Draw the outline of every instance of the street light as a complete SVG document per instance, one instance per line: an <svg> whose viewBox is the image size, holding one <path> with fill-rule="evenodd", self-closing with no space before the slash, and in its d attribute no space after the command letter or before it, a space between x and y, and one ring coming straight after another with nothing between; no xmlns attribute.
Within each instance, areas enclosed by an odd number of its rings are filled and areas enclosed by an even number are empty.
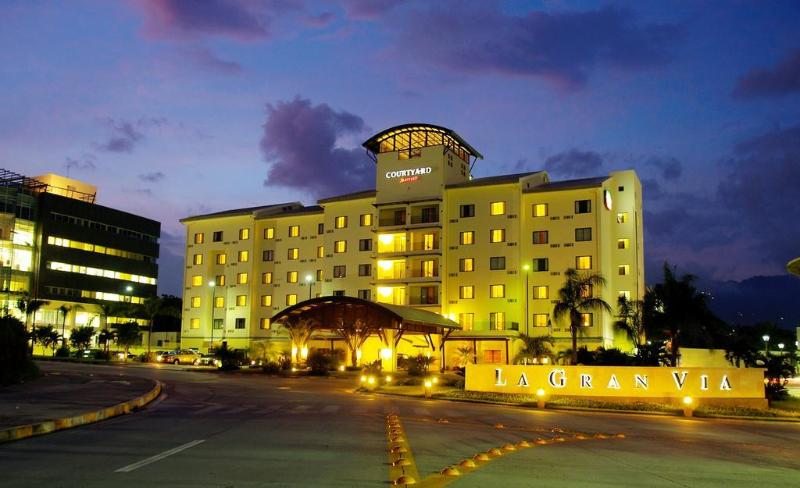
<svg viewBox="0 0 800 488"><path fill-rule="evenodd" d="M128 297L128 302L131 303L132 303L132 294L133 288L131 285L127 285L125 288L126 293L127 291Z"/></svg>
<svg viewBox="0 0 800 488"><path fill-rule="evenodd" d="M529 335L529 299L528 295L529 291L529 273L530 267L527 263L523 265L523 269L525 272L525 321L526 335Z"/></svg>
<svg viewBox="0 0 800 488"><path fill-rule="evenodd" d="M309 288L309 301L312 297L313 281L313 277L310 273L305 276L305 281L306 281Z"/></svg>
<svg viewBox="0 0 800 488"><path fill-rule="evenodd" d="M216 283L213 279L208 282L208 286L212 289L212 299L210 305L210 325L211 333L210 340L209 353L213 352L214 325L214 313L215 301Z"/></svg>
<svg viewBox="0 0 800 488"><path fill-rule="evenodd" d="M765 345L765 356L768 356L769 354L768 345L770 338L770 336L765 334L765 335L762 336L762 340L764 341Z"/></svg>

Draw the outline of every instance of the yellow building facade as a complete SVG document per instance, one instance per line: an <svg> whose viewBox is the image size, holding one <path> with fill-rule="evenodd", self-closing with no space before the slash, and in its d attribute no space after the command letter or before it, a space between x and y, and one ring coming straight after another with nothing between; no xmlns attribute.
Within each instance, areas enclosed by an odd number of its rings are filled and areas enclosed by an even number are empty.
<svg viewBox="0 0 800 488"><path fill-rule="evenodd" d="M634 171L617 171L601 177L552 182L544 171L472 179L471 170L481 154L449 128L412 123L383 131L364 143L377 166L375 189L323 199L314 207L296 202L227 211L183 218L187 235L182 346L205 350L224 341L232 348L249 349L256 342L271 342L279 349L289 349L288 341L269 319L285 308L312 297L338 295L429 310L459 323L462 329L436 341L434 351L444 367L456 366L467 347L478 363L510 363L521 344L519 333L553 336L556 350L571 348L570 326L551 317L567 268L603 275L608 284L594 292L615 308L620 294L634 301L644 297L641 185ZM585 315L578 345L632 349L632 344L614 327L615 315L598 311ZM407 339L398 344L397 354L429 353L426 341ZM379 357L380 341L367 342L362 358L368 362Z"/></svg>

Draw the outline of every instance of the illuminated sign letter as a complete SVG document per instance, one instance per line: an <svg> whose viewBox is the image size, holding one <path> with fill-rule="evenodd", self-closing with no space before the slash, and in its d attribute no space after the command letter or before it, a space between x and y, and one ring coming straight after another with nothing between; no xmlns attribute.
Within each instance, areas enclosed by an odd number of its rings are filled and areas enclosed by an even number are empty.
<svg viewBox="0 0 800 488"><path fill-rule="evenodd" d="M724 375L721 382L720 386L720 390L727 391L733 390L732 389L732 387L730 383L729 379L727 375Z"/></svg>
<svg viewBox="0 0 800 488"><path fill-rule="evenodd" d="M495 386L506 386L507 384L507 380L503 380L502 377L502 369L500 368L496 368L495 371L495 377L496 381Z"/></svg>
<svg viewBox="0 0 800 488"><path fill-rule="evenodd" d="M708 375L701 375L701 390L708 390L709 388L709 380Z"/></svg>
<svg viewBox="0 0 800 488"><path fill-rule="evenodd" d="M647 375L642 375L636 374L635 377L635 388L641 388L648 389L648 379Z"/></svg>
<svg viewBox="0 0 800 488"><path fill-rule="evenodd" d="M592 389L592 385L591 383L592 379L591 375L587 374L581 374L580 377L580 388L585 388Z"/></svg>
<svg viewBox="0 0 800 488"><path fill-rule="evenodd" d="M672 374L674 380L677 388L680 391L685 382L687 374L687 372L685 371L681 372L679 378L679 374L677 371L673 371Z"/></svg>
<svg viewBox="0 0 800 488"><path fill-rule="evenodd" d="M620 385L616 377L616 375L612 374L610 378L608 383L607 388L611 389L615 389L619 390L620 389Z"/></svg>
<svg viewBox="0 0 800 488"><path fill-rule="evenodd" d="M523 372L520 376L517 386L525 387L529 386L527 378L525 373Z"/></svg>
<svg viewBox="0 0 800 488"><path fill-rule="evenodd" d="M561 388L565 387L566 379L564 369L558 370L552 370L548 376L548 380L550 385L555 388ZM558 381L556 378L557 374L559 376Z"/></svg>

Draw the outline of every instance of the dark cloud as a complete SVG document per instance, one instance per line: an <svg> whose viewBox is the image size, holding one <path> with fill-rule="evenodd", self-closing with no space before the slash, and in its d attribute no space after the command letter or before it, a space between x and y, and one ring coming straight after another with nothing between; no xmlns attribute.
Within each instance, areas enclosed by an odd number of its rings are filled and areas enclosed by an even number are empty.
<svg viewBox="0 0 800 488"><path fill-rule="evenodd" d="M241 73L243 69L239 63L222 59L215 54L212 50L204 47L193 47L184 50L184 55L196 66L204 70L229 75L236 75Z"/></svg>
<svg viewBox="0 0 800 488"><path fill-rule="evenodd" d="M679 29L673 25L640 22L631 11L612 7L581 12L558 12L552 13L533 11L521 16L513 16L503 12L498 4L483 3L477 8L436 6L425 12L416 11L393 19L390 25L395 25L399 36L399 50L415 53L411 60L422 60L462 73L490 72L542 78L565 90L573 90L585 84L592 71L599 67L606 67L636 70L664 65L670 58L669 52L679 35Z"/></svg>
<svg viewBox="0 0 800 488"><path fill-rule="evenodd" d="M71 170L85 170L94 171L96 168L96 157L92 154L88 153L77 159L66 157L64 166L68 175Z"/></svg>
<svg viewBox="0 0 800 488"><path fill-rule="evenodd" d="M210 36L226 37L246 41L261 39L269 37L269 25L270 21L267 10L272 6L281 3L253 0L144 0L140 2L145 14L145 31L150 37L162 39L189 39Z"/></svg>
<svg viewBox="0 0 800 488"><path fill-rule="evenodd" d="M596 173L603 167L603 156L593 151L582 151L575 149L570 150L549 157L545 159L544 169L554 174L564 176L587 177L596 176Z"/></svg>
<svg viewBox="0 0 800 488"><path fill-rule="evenodd" d="M134 122L122 120L118 121L114 119L106 119L105 123L112 133L105 142L94 144L98 150L116 153L131 153L137 144L138 145L145 137L144 131L162 126L168 123L166 119L162 117L147 117L141 118Z"/></svg>
<svg viewBox="0 0 800 488"><path fill-rule="evenodd" d="M676 159L671 157L667 158L657 157L652 157L646 162L651 166L658 170L662 179L667 180L674 180L680 178L682 171L682 164Z"/></svg>
<svg viewBox="0 0 800 488"><path fill-rule="evenodd" d="M162 172L158 171L156 172L147 173L138 175L138 178L142 181L146 182L153 183L157 182L163 179L166 176Z"/></svg>
<svg viewBox="0 0 800 488"><path fill-rule="evenodd" d="M752 70L739 79L733 93L734 97L745 99L761 97L775 97L800 92L800 48L791 52L775 66L771 68Z"/></svg>
<svg viewBox="0 0 800 488"><path fill-rule="evenodd" d="M312 105L310 100L297 97L293 100L267 105L267 116L260 145L269 167L265 184L283 186L305 190L316 196L326 196L374 187L374 163L367 157L362 147L350 148L339 147L337 143L343 136L362 136L365 128L363 120L358 116L344 111L336 112L326 104Z"/></svg>

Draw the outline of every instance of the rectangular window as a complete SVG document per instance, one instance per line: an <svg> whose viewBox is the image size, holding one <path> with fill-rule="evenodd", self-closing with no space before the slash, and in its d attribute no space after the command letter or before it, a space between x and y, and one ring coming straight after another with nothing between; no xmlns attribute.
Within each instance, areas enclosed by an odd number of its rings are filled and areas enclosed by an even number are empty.
<svg viewBox="0 0 800 488"><path fill-rule="evenodd" d="M223 232L221 231L214 231L213 234L212 238L213 242L222 242L223 240Z"/></svg>
<svg viewBox="0 0 800 488"><path fill-rule="evenodd" d="M245 250L238 252L238 262L247 262L249 259L249 252Z"/></svg>
<svg viewBox="0 0 800 488"><path fill-rule="evenodd" d="M474 297L474 286L470 285L466 285L468 286L460 286L459 289L459 298L462 299L473 299Z"/></svg>
<svg viewBox="0 0 800 488"><path fill-rule="evenodd" d="M270 262L274 261L274 251L272 250L264 250L262 254L262 260L265 262Z"/></svg>
<svg viewBox="0 0 800 488"><path fill-rule="evenodd" d="M333 278L342 278L346 277L346 266L344 265L338 265L333 267Z"/></svg>
<svg viewBox="0 0 800 488"><path fill-rule="evenodd" d="M575 202L575 214L580 214L591 213L591 200L579 200Z"/></svg>
<svg viewBox="0 0 800 488"><path fill-rule="evenodd" d="M549 258L534 258L532 262L533 266L533 271L537 272L548 271L549 269Z"/></svg>
<svg viewBox="0 0 800 488"><path fill-rule="evenodd" d="M323 280L323 270L321 269L317 269L316 272L316 281L318 282L322 282Z"/></svg>
<svg viewBox="0 0 800 488"><path fill-rule="evenodd" d="M218 330L220 330L224 328L224 319L213 319L212 325L213 329Z"/></svg>
<svg viewBox="0 0 800 488"><path fill-rule="evenodd" d="M459 313L459 324L461 325L462 329L466 331L473 330L474 326L474 313Z"/></svg>
<svg viewBox="0 0 800 488"><path fill-rule="evenodd" d="M191 308L199 308L201 305L201 297L191 297L191 302L190 300L191 306Z"/></svg>
<svg viewBox="0 0 800 488"><path fill-rule="evenodd" d="M197 244L202 244L204 241L204 234L202 233L195 233L194 236L194 243Z"/></svg>
<svg viewBox="0 0 800 488"><path fill-rule="evenodd" d="M224 308L225 298L221 296L219 296L214 298L214 308Z"/></svg>
<svg viewBox="0 0 800 488"><path fill-rule="evenodd" d="M498 257L490 257L490 270L502 270L506 269L505 257L502 256Z"/></svg>
<svg viewBox="0 0 800 488"><path fill-rule="evenodd" d="M275 230L273 227L269 227L264 229L263 238L266 239L274 239Z"/></svg>
<svg viewBox="0 0 800 488"><path fill-rule="evenodd" d="M460 205L460 218L464 218L473 217L475 216L475 208L474 204L463 204L465 205Z"/></svg>
<svg viewBox="0 0 800 488"><path fill-rule="evenodd" d="M202 265L203 261L203 255L201 254L194 254L193 259L194 266L195 265Z"/></svg>
<svg viewBox="0 0 800 488"><path fill-rule="evenodd" d="M324 223L319 223L318 226L318 235L320 235L324 234Z"/></svg>
<svg viewBox="0 0 800 488"><path fill-rule="evenodd" d="M585 228L575 228L575 242L584 241L592 241L592 227L587 227Z"/></svg>
<svg viewBox="0 0 800 488"><path fill-rule="evenodd" d="M592 256L576 256L576 269L581 270L588 270L592 268Z"/></svg>
<svg viewBox="0 0 800 488"><path fill-rule="evenodd" d="M317 258L324 258L325 254L324 253L324 246L319 246L318 245L316 254Z"/></svg>
<svg viewBox="0 0 800 488"><path fill-rule="evenodd" d="M618 274L622 276L628 275L630 270L630 269L629 265L619 265L618 268Z"/></svg>
<svg viewBox="0 0 800 488"><path fill-rule="evenodd" d="M225 281L225 275L216 275L214 282L215 282L215 286L225 286L226 279Z"/></svg>
<svg viewBox="0 0 800 488"><path fill-rule="evenodd" d="M593 314L591 313L582 313L580 317L580 326L588 327L593 325Z"/></svg>
<svg viewBox="0 0 800 488"><path fill-rule="evenodd" d="M438 276L438 270L436 266L436 260L423 260L420 262L421 272L421 276L427 278Z"/></svg>
<svg viewBox="0 0 800 488"><path fill-rule="evenodd" d="M370 300L371 298L371 290L369 289L359 289L357 294L358 298L359 298L363 300Z"/></svg>
<svg viewBox="0 0 800 488"><path fill-rule="evenodd" d="M617 241L617 245L618 249L627 249L629 246L629 239L618 239Z"/></svg>
<svg viewBox="0 0 800 488"><path fill-rule="evenodd" d="M459 272L470 272L474 271L474 258L461 258L459 261Z"/></svg>
<svg viewBox="0 0 800 488"><path fill-rule="evenodd" d="M235 329L245 329L246 323L246 319L244 318L236 318L235 321Z"/></svg>
<svg viewBox="0 0 800 488"><path fill-rule="evenodd" d="M192 286L201 286L203 283L202 276L200 275L196 275L192 277L192 282L191 280Z"/></svg>
<svg viewBox="0 0 800 488"><path fill-rule="evenodd" d="M246 273L238 273L237 276L237 284L241 285L243 284L247 284L248 280L248 274Z"/></svg>
<svg viewBox="0 0 800 488"><path fill-rule="evenodd" d="M265 330L269 330L270 328L270 318L261 318L260 321L260 329Z"/></svg>
<svg viewBox="0 0 800 488"><path fill-rule="evenodd" d="M489 314L490 330L505 330L505 312L492 312ZM499 357L498 360L499 363Z"/></svg>
<svg viewBox="0 0 800 488"><path fill-rule="evenodd" d="M250 233L249 232L249 228L243 228L239 230L239 240L248 240L249 238Z"/></svg>
<svg viewBox="0 0 800 488"><path fill-rule="evenodd" d="M339 240L341 241L335 241L334 246L334 252L337 253L342 253L346 252L347 245L347 241L343 240Z"/></svg>
<svg viewBox="0 0 800 488"><path fill-rule="evenodd" d="M288 236L291 237L298 237L299 235L299 226L297 225L293 225L288 228Z"/></svg>
<svg viewBox="0 0 800 488"><path fill-rule="evenodd" d="M547 244L549 235L548 236L548 231L533 231L532 236L532 244Z"/></svg>
<svg viewBox="0 0 800 488"><path fill-rule="evenodd" d="M490 243L499 243L505 241L505 229L490 229Z"/></svg>
<svg viewBox="0 0 800 488"><path fill-rule="evenodd" d="M200 327L200 319L198 318L194 318L190 319L190 328L193 329L199 329Z"/></svg>
<svg viewBox="0 0 800 488"><path fill-rule="evenodd" d="M548 204L544 203L532 204L532 217L544 217L548 215Z"/></svg>
<svg viewBox="0 0 800 488"><path fill-rule="evenodd" d="M532 295L533 299L549 299L549 290L548 286L533 286L532 291Z"/></svg>
<svg viewBox="0 0 800 488"><path fill-rule="evenodd" d="M226 264L227 260L227 255L224 253L218 253L216 256L215 261L217 265L222 265Z"/></svg>
<svg viewBox="0 0 800 488"><path fill-rule="evenodd" d="M295 305L297 302L297 295L295 294L287 294L286 297L286 305L289 306Z"/></svg>
<svg viewBox="0 0 800 488"><path fill-rule="evenodd" d="M534 314L533 317L533 325L536 327L547 327L548 325L548 315L546 314Z"/></svg>
<svg viewBox="0 0 800 488"><path fill-rule="evenodd" d="M621 213L617 213L617 223L623 224L627 222L628 218L628 214L627 212L623 212Z"/></svg>
<svg viewBox="0 0 800 488"><path fill-rule="evenodd" d="M372 226L373 219L373 215L371 214L361 214L360 217L359 222L361 227L365 227Z"/></svg>
<svg viewBox="0 0 800 488"><path fill-rule="evenodd" d="M367 238L369 239L360 239L359 242L359 251L371 251L372 249L372 239Z"/></svg>
<svg viewBox="0 0 800 488"><path fill-rule="evenodd" d="M335 218L334 227L337 229L346 228L348 220L347 216L338 216Z"/></svg>
<svg viewBox="0 0 800 488"><path fill-rule="evenodd" d="M296 271L290 271L286 273L288 274L286 279L288 283L297 283L298 281L298 272Z"/></svg>
<svg viewBox="0 0 800 488"><path fill-rule="evenodd" d="M491 364L498 364L502 362L502 357L501 350L497 349L493 349L491 350L484 350L484 363Z"/></svg>
<svg viewBox="0 0 800 488"><path fill-rule="evenodd" d="M470 245L474 244L474 231L466 231L460 233L460 244L463 245Z"/></svg>
<svg viewBox="0 0 800 488"><path fill-rule="evenodd" d="M589 285L581 286L580 289L580 294L581 298L591 298L593 295L593 287L590 283Z"/></svg>
<svg viewBox="0 0 800 488"><path fill-rule="evenodd" d="M287 259L290 260L295 260L299 259L299 248L289 248L287 251Z"/></svg>
<svg viewBox="0 0 800 488"><path fill-rule="evenodd" d="M262 284L271 284L273 281L273 273L271 272L265 272L263 273L262 274Z"/></svg>
<svg viewBox="0 0 800 488"><path fill-rule="evenodd" d="M506 201L499 201L497 202L490 202L490 215L501 215L505 214L506 210Z"/></svg>
<svg viewBox="0 0 800 488"><path fill-rule="evenodd" d="M260 301L262 307L268 307L272 306L272 295L262 295Z"/></svg>
<svg viewBox="0 0 800 488"><path fill-rule="evenodd" d="M363 277L364 276L371 276L371 264L359 264L358 269L358 275Z"/></svg>
<svg viewBox="0 0 800 488"><path fill-rule="evenodd" d="M246 306L247 302L247 295L237 295L236 298L236 306Z"/></svg>
<svg viewBox="0 0 800 488"><path fill-rule="evenodd" d="M505 298L505 285L501 284L494 284L490 286L490 298Z"/></svg>
<svg viewBox="0 0 800 488"><path fill-rule="evenodd" d="M619 290L618 296L619 298L623 298L627 301L628 300L630 300L630 291L621 290L620 292Z"/></svg>

